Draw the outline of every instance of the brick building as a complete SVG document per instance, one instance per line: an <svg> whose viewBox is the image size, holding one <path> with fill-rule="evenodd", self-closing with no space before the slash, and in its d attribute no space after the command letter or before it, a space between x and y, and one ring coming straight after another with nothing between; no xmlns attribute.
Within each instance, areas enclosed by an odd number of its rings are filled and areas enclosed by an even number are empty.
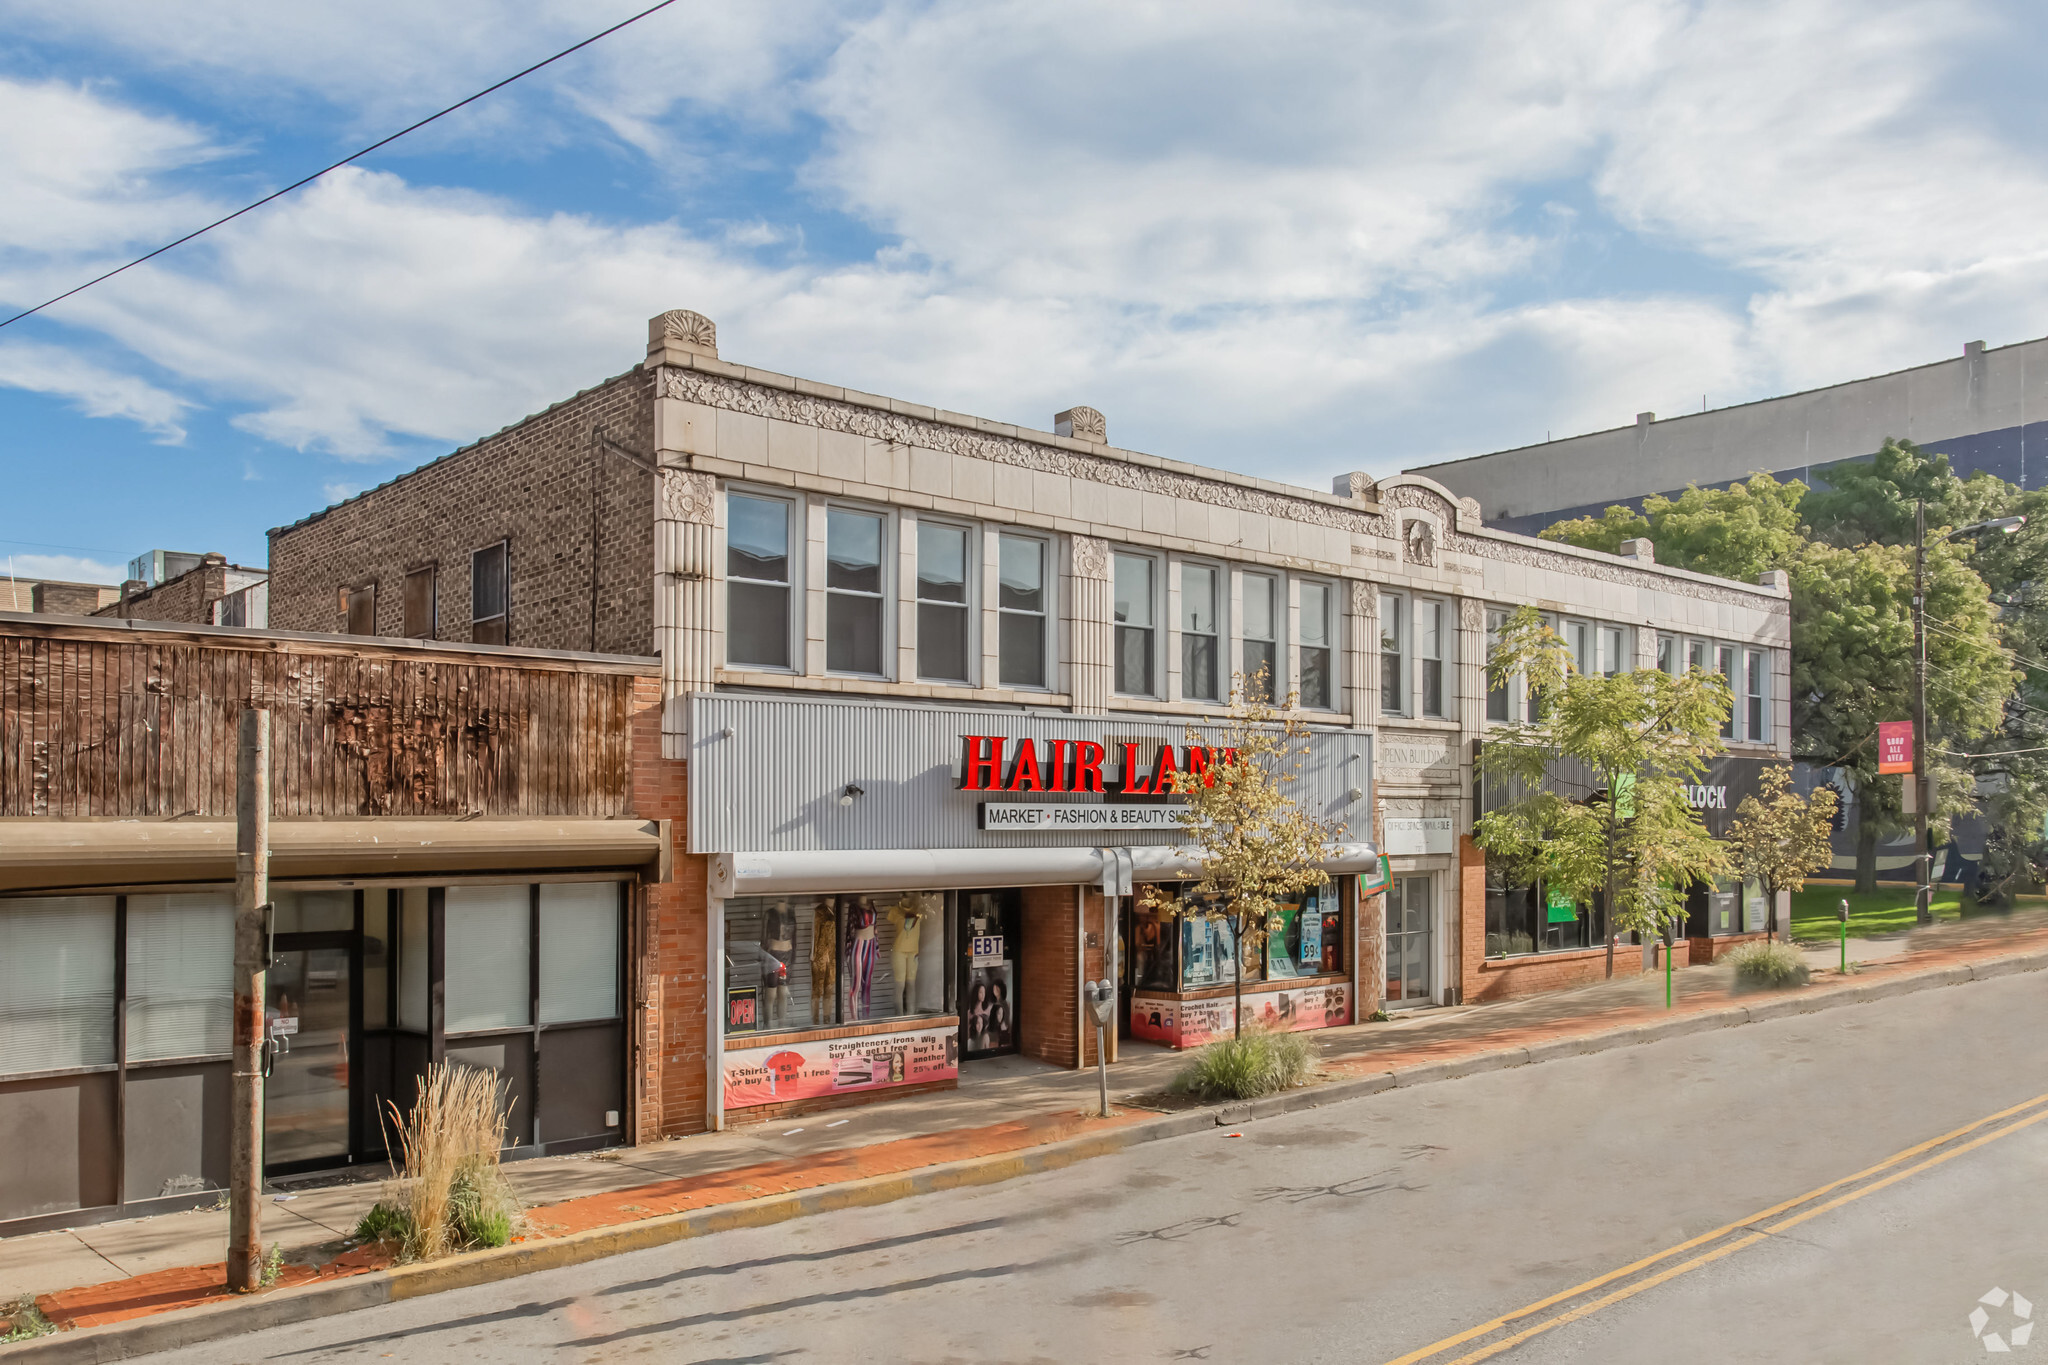
<svg viewBox="0 0 2048 1365"><path fill-rule="evenodd" d="M1348 1021L1378 1008L1512 995L1595 978L1604 955L1597 909L1546 917L1529 888L1493 884L1471 845L1475 745L1525 702L1515 690L1489 691L1483 667L1489 633L1522 604L1544 611L1587 670L1719 668L1740 697L1716 786L1726 793L1787 752L1789 609L1785 583L1737 584L1655 565L1643 545L1615 557L1487 529L1479 506L1422 477L1340 474L1327 494L1112 447L1100 412L1076 406L1042 432L722 361L709 320L679 311L653 318L644 361L623 375L272 536L272 621L280 626L659 655L663 753L685 773L688 851L703 858L706 953L721 975L703 1018L706 1122L742 1121L953 1082L961 1063L1012 1051L1071 1066L1090 1060L1081 981L1118 980L1125 1037L1187 1047L1228 1028L1234 974L1253 1017L1294 1029ZM1236 675L1265 671L1311 731L1299 800L1333 823L1326 888L1291 907L1265 946L1235 945L1209 920L1152 916L1134 893L1192 875L1172 813L1151 790L1168 772L1206 763ZM1702 888L1693 933L1705 953L1757 920L1740 887ZM1383 894L1359 876L1384 850L1392 870Z"/></svg>
<svg viewBox="0 0 2048 1365"><path fill-rule="evenodd" d="M410 1101L416 1076L430 1061L453 1060L497 1071L511 1104L511 1155L574 1151L704 1127L704 862L683 852L683 765L661 757L659 667L643 658L297 634L115 619L89 621L0 613L0 962L0 1235L212 1203L227 1180L237 722L250 705L272 713L269 881L274 949L267 978L266 1168L277 1175L382 1161L385 1103Z"/></svg>
<svg viewBox="0 0 2048 1365"><path fill-rule="evenodd" d="M83 614L133 619L260 628L267 625L267 570L231 564L219 553L194 554L154 551L130 563L131 577L121 586L115 599Z"/></svg>

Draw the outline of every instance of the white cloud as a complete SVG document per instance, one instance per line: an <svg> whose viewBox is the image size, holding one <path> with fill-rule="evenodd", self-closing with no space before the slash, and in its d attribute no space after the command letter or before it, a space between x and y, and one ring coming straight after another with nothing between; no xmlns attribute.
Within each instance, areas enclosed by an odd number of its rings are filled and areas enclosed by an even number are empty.
<svg viewBox="0 0 2048 1365"><path fill-rule="evenodd" d="M322 494L328 501L330 505L341 503L361 492L365 485L341 482L327 482L322 485Z"/></svg>
<svg viewBox="0 0 2048 1365"><path fill-rule="evenodd" d="M1121 443L1312 483L1341 468L1385 469L1675 412L1932 359L1968 338L2031 335L2048 300L2048 253L2034 227L2048 211L2042 156L1956 93L1961 70L2004 32L1979 5L1833 0L1559 0L1515 9L1284 3L1106 7L1007 0L972 7L890 4L864 11L695 4L576 58L576 69L432 136L496 158L593 130L645 153L653 182L686 180L713 158L781 154L794 127L823 129L799 188L892 239L871 260L828 260L795 214L744 206L711 222L613 222L351 169L63 307L63 319L113 338L271 442L353 458L378 459L394 436L469 440L636 362L646 316L688 306L714 316L730 358L1037 426L1074 401L1103 407ZM90 2L22 6L31 28L102 38L188 83L235 69L242 102L315 94L379 130L589 30L587 9L530 4L497 19L383 4L278 13L235 2L163 15ZM68 127L88 153L59 162L0 141L51 201L35 216L0 211L2 289L71 258L61 221L99 242L201 209L152 177L207 155L226 137L136 111L107 89L0 85ZM1643 277L1564 267L1595 230L1663 254ZM172 430L183 399L143 384L116 414Z"/></svg>
<svg viewBox="0 0 2048 1365"><path fill-rule="evenodd" d="M126 578L126 568L81 556L57 554L11 554L0 557L0 567L12 577L22 580L81 582L117 585Z"/></svg>
<svg viewBox="0 0 2048 1365"><path fill-rule="evenodd" d="M73 407L91 417L110 417L133 421L151 433L160 444L181 444L187 435L179 419L194 404L134 376L113 371L65 348L34 343L0 341L0 385L53 395L69 400Z"/></svg>

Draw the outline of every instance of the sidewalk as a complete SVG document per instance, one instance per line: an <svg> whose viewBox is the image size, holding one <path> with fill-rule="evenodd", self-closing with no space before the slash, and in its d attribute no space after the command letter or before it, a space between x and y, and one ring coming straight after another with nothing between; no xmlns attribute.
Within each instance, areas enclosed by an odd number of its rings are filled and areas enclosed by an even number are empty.
<svg viewBox="0 0 2048 1365"><path fill-rule="evenodd" d="M379 1181L284 1192L265 1207L265 1240L283 1246L286 1264L275 1291L236 1300L223 1287L224 1210L197 1211L0 1240L0 1305L29 1294L60 1329L98 1328L0 1348L0 1357L105 1359L556 1265L717 1230L1046 1170L1162 1137L1408 1085L1843 1004L2017 970L2048 967L2048 912L1946 924L1912 934L1903 951L1843 977L1829 970L1798 991L1737 995L1728 968L1709 966L1677 972L1675 1006L1665 1010L1663 979L1648 975L1502 1004L1397 1013L1392 1021L1327 1030L1315 1035L1327 1074L1316 1085L1249 1103L1195 1106L1161 1094L1184 1058L1165 1049L1127 1042L1111 1074L1115 1118L1092 1118L1096 1076L1013 1058L968 1067L958 1090L602 1153L511 1163L505 1170L529 1208L527 1233L512 1247L395 1269L376 1248L354 1248L347 1235L378 1195ZM147 1345L135 1331L146 1319L162 1324Z"/></svg>

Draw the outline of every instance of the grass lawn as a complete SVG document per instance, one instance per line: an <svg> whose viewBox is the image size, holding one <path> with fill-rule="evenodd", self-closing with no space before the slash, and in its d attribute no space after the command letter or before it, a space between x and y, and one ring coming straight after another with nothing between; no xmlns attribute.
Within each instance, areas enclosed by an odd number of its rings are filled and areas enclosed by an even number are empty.
<svg viewBox="0 0 2048 1365"><path fill-rule="evenodd" d="M1910 885L1883 885L1876 894L1860 895L1851 890L1852 882L1809 882L1805 889L1792 895L1791 930L1794 939L1833 940L1838 936L1837 903L1846 896L1850 904L1849 934L1853 937L1865 937L1915 928L1915 890ZM1937 922L1959 919L1962 912L1962 888L1954 885L1936 885L1932 903ZM2038 910L2048 903L2048 896L2016 895L2013 910ZM1996 914L1998 910L1986 908L1977 913Z"/></svg>
<svg viewBox="0 0 2048 1365"><path fill-rule="evenodd" d="M1850 905L1849 933L1853 937L1865 937L1915 928L1915 889L1910 886L1881 885L1879 892L1860 895L1851 889L1853 882L1812 882L1791 897L1791 931L1794 939L1833 940L1838 937L1838 902L1846 897ZM1936 885L1932 903L1936 921L1960 919L1962 891L1959 887Z"/></svg>

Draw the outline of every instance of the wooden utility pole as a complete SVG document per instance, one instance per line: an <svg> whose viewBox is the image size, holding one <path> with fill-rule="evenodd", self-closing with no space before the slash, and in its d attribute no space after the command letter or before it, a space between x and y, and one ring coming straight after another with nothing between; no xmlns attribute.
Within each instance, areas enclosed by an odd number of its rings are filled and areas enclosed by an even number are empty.
<svg viewBox="0 0 2048 1365"><path fill-rule="evenodd" d="M230 1218L225 1281L232 1292L251 1292L260 1288L263 1269L261 1208L264 1119L263 1072L268 945L264 925L267 884L269 787L268 780L269 712L252 706L240 715L237 802L237 877L234 957L234 1026L233 1117L230 1136Z"/></svg>

